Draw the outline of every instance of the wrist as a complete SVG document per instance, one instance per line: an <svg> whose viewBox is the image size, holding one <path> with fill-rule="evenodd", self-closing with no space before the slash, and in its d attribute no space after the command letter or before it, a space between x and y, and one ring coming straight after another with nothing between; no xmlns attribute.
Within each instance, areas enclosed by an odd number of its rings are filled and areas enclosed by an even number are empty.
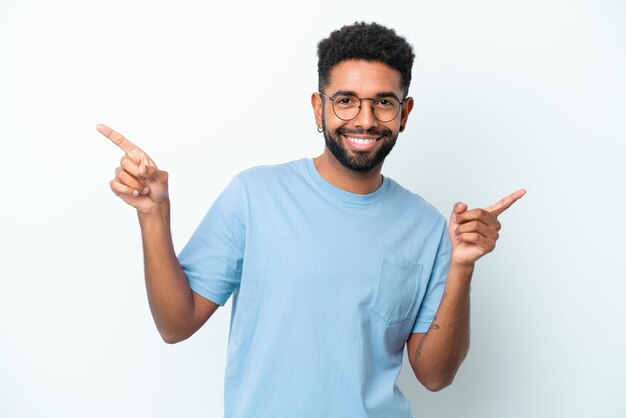
<svg viewBox="0 0 626 418"><path fill-rule="evenodd" d="M454 273L458 275L465 276L471 278L475 267L475 262L459 262L451 261L450 266L450 272Z"/></svg>
<svg viewBox="0 0 626 418"><path fill-rule="evenodd" d="M140 223L153 221L156 220L166 220L169 218L170 208L170 202L168 198L151 208L146 210L137 210L137 213Z"/></svg>
<svg viewBox="0 0 626 418"><path fill-rule="evenodd" d="M471 268L473 269L476 263L475 261L457 261L452 258L449 265L454 266L460 268Z"/></svg>

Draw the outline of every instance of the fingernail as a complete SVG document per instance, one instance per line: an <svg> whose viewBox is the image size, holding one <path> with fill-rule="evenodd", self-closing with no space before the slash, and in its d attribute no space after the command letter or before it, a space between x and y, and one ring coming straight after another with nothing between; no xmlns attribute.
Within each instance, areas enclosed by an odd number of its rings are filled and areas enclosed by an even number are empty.
<svg viewBox="0 0 626 418"><path fill-rule="evenodd" d="M140 172L143 176L146 172L146 167L145 165L141 165L140 168Z"/></svg>
<svg viewBox="0 0 626 418"><path fill-rule="evenodd" d="M139 193L137 190L133 190L133 191L132 195L136 197L137 195L138 197Z"/></svg>
<svg viewBox="0 0 626 418"><path fill-rule="evenodd" d="M149 188L147 187L145 187L142 191L141 193L143 194L147 194L149 192Z"/></svg>

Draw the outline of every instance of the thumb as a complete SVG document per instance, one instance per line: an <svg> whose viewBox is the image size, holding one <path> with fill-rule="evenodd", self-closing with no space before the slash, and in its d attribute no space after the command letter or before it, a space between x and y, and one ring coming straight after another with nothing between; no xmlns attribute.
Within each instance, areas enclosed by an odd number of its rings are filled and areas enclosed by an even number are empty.
<svg viewBox="0 0 626 418"><path fill-rule="evenodd" d="M453 238L459 238L456 234L456 229L458 226L457 215L462 213L466 211L468 207L465 203L461 202L457 202L454 206L450 217L449 226L449 232L450 238L454 244Z"/></svg>
<svg viewBox="0 0 626 418"><path fill-rule="evenodd" d="M153 166L146 166L145 168L145 172L144 176L152 180L157 183L163 184L167 183L168 178L168 174L166 171L160 170Z"/></svg>
<svg viewBox="0 0 626 418"><path fill-rule="evenodd" d="M465 203L461 202L456 202L453 208L453 212L459 214L467 210L468 208L468 207Z"/></svg>
<svg viewBox="0 0 626 418"><path fill-rule="evenodd" d="M153 177L155 181L156 182L162 184L166 184L168 180L168 171L158 170L157 171Z"/></svg>
<svg viewBox="0 0 626 418"><path fill-rule="evenodd" d="M457 202L454 206L451 215L450 220L451 224L453 221L456 225L456 215L465 212L468 208L468 207L465 203L461 202Z"/></svg>
<svg viewBox="0 0 626 418"><path fill-rule="evenodd" d="M158 171L158 169L154 166L147 165L143 163L140 167L140 174L146 178L152 178Z"/></svg>

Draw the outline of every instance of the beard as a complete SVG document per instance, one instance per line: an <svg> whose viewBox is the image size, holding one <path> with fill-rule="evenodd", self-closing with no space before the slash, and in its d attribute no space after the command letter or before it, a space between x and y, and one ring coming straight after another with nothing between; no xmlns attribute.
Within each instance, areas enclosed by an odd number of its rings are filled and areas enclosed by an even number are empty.
<svg viewBox="0 0 626 418"><path fill-rule="evenodd" d="M325 122L323 119L323 132L326 146L340 163L345 167L353 171L364 173L370 171L384 161L395 145L398 134L397 132L394 136L392 131L388 129L349 130L344 128L340 128L336 130L331 134L326 128ZM374 135L380 138L376 141L383 141L377 151L373 153L369 151L353 151L346 149L340 135L363 134Z"/></svg>

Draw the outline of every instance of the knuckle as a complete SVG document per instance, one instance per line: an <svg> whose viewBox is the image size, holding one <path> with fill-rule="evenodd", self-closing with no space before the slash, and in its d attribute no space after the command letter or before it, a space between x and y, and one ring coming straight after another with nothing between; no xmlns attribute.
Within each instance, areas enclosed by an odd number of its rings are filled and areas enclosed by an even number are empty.
<svg viewBox="0 0 626 418"><path fill-rule="evenodd" d="M135 178L126 171L122 169L121 169L117 177L121 183L128 187L133 188L137 188L139 183Z"/></svg>
<svg viewBox="0 0 626 418"><path fill-rule="evenodd" d="M120 195L122 191L121 188L122 188L120 183L116 180L118 179L114 179L109 182L109 184L110 188L113 193L118 196Z"/></svg>
<svg viewBox="0 0 626 418"><path fill-rule="evenodd" d="M125 181L127 174L125 170L121 168L119 168L116 173L116 177L121 181Z"/></svg>
<svg viewBox="0 0 626 418"><path fill-rule="evenodd" d="M126 156L123 160L121 165L126 171L131 172L138 172L138 168L134 161L130 158Z"/></svg>
<svg viewBox="0 0 626 418"><path fill-rule="evenodd" d="M121 162L120 164L122 168L127 169L129 169L128 168L130 164L130 160L126 157L124 157Z"/></svg>

